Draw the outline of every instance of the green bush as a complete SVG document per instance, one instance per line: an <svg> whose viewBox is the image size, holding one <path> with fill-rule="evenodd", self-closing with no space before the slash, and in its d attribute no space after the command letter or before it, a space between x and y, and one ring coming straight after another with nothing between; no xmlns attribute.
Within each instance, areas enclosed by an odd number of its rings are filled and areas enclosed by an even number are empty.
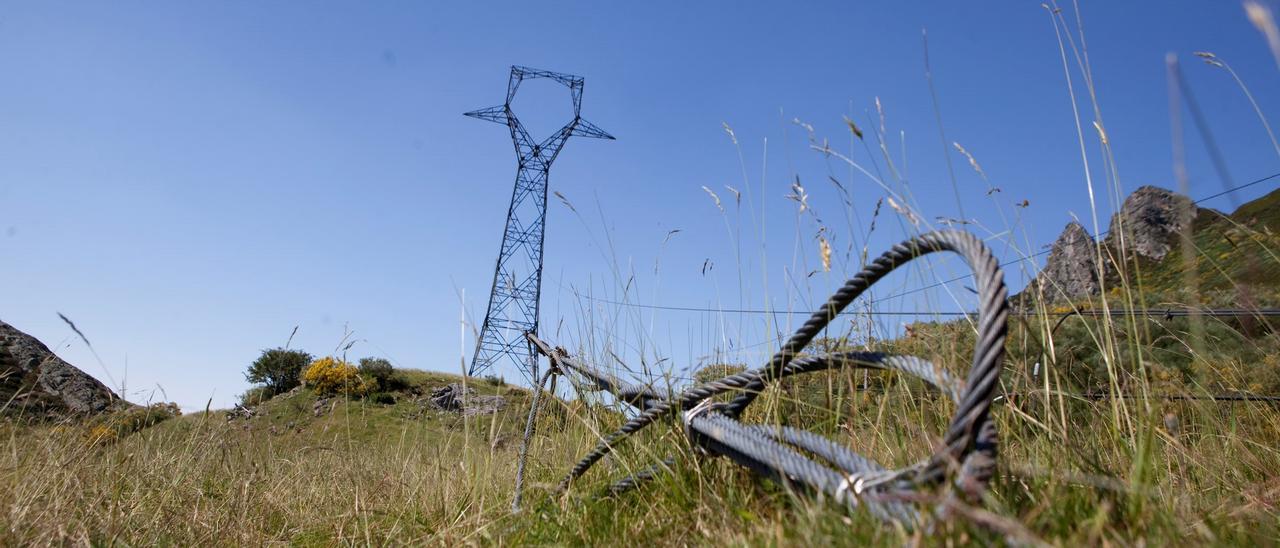
<svg viewBox="0 0 1280 548"><path fill-rule="evenodd" d="M378 389L384 391L393 389L395 382L394 375L395 371L391 363L387 360L382 358L367 357L359 360L358 365L358 371L363 376L376 384Z"/></svg>
<svg viewBox="0 0 1280 548"><path fill-rule="evenodd" d="M394 395L386 392L379 392L369 396L368 400L375 404L388 405L394 405L397 401Z"/></svg>
<svg viewBox="0 0 1280 548"><path fill-rule="evenodd" d="M264 350L259 358L253 362L246 373L246 380L252 383L264 385L270 396L282 393L300 385L302 371L312 362L312 357L309 353L299 350L290 350L282 348Z"/></svg>

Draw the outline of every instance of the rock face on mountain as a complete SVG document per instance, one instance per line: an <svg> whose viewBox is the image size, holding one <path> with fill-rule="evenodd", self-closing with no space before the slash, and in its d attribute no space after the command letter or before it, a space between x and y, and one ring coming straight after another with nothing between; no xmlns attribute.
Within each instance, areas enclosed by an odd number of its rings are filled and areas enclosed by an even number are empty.
<svg viewBox="0 0 1280 548"><path fill-rule="evenodd" d="M1098 294L1102 287L1102 281L1117 272L1112 260L1116 251L1124 250L1128 254L1152 261L1161 261L1178 243L1179 234L1193 222L1200 211L1189 198L1165 189L1152 186L1143 186L1126 198L1119 211L1112 218L1107 237L1103 240L1105 257L1102 270L1098 269L1098 250L1094 240L1079 223L1071 221L1053 245L1046 265L1028 288L1028 293L1041 294L1047 302L1070 300Z"/></svg>
<svg viewBox="0 0 1280 548"><path fill-rule="evenodd" d="M114 409L127 404L101 382L58 357L40 341L0 320L0 405L6 413L37 417L91 415Z"/></svg>
<svg viewBox="0 0 1280 548"><path fill-rule="evenodd" d="M1079 296L1097 294L1101 286L1098 276L1096 247L1094 240L1078 222L1072 221L1066 227L1052 246L1046 265L1037 277L1036 283L1042 287L1047 295L1062 294L1073 296Z"/></svg>
<svg viewBox="0 0 1280 548"><path fill-rule="evenodd" d="M1104 242L1114 249L1120 249L1123 239L1123 248L1139 256L1156 261L1162 260L1177 243L1178 235L1192 223L1199 210L1188 197L1155 186L1142 186L1125 200L1120 211L1112 217L1109 233Z"/></svg>

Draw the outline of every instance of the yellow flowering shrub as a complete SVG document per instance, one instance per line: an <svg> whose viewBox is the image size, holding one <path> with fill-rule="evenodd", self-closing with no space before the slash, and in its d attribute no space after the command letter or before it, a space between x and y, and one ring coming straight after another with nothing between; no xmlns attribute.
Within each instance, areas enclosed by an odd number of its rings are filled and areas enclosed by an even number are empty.
<svg viewBox="0 0 1280 548"><path fill-rule="evenodd" d="M118 435L116 429L106 424L98 424L89 428L85 434L85 441L87 446L103 446L108 445L118 440Z"/></svg>
<svg viewBox="0 0 1280 548"><path fill-rule="evenodd" d="M326 395L344 394L349 395L362 395L369 391L370 387L368 382L360 375L358 369L350 363L331 357L324 357L314 361L303 373L302 379L304 383L319 394Z"/></svg>

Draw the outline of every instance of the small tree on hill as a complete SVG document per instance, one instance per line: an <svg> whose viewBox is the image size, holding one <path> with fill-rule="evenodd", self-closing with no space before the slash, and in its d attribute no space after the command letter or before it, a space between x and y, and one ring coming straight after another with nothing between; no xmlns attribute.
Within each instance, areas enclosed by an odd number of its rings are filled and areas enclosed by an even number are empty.
<svg viewBox="0 0 1280 548"><path fill-rule="evenodd" d="M299 350L290 350L282 348L263 350L261 355L249 368L245 375L247 380L252 383L265 385L269 393L273 395L285 392L299 385L301 381L301 372L312 362L312 357L309 353Z"/></svg>
<svg viewBox="0 0 1280 548"><path fill-rule="evenodd" d="M392 383L392 377L394 373L394 369L391 363L387 360L383 358L366 357L359 360L358 367L360 374L371 380L375 381L380 390L390 390Z"/></svg>

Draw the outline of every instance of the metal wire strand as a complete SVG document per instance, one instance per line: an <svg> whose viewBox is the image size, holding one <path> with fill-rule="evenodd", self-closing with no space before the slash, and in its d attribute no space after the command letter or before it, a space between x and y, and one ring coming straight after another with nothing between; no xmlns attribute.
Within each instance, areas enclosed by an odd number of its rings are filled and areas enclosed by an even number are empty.
<svg viewBox="0 0 1280 548"><path fill-rule="evenodd" d="M569 369L638 408L640 413L604 438L574 466L557 487L562 492L625 438L673 412L681 412L691 441L714 454L723 455L763 475L828 497L851 508L864 506L881 519L913 526L919 522L919 513L893 494L940 483L949 471L961 493L974 499L984 491L995 469L997 433L988 411L1003 360L1009 310L1007 291L999 264L983 242L964 231L947 230L924 234L895 245L844 284L818 312L814 313L764 366L697 385L669 397L649 388L628 386L574 359ZM737 419L769 384L792 375L847 366L891 370L918 377L953 399L958 406L937 451L921 462L892 471L821 436L788 426L744 425ZM977 340L968 375L962 383L928 361L909 356L890 356L875 352L848 352L817 356L800 356L801 352L849 304L887 274L914 259L940 250L958 253L974 273L978 296ZM616 494L636 486L668 468L671 457L615 484L609 491ZM569 364L571 359L561 349L551 353L539 340L538 348L555 363ZM710 406L710 398L733 390L738 394L726 404ZM808 457L805 452L834 466L835 470Z"/></svg>

